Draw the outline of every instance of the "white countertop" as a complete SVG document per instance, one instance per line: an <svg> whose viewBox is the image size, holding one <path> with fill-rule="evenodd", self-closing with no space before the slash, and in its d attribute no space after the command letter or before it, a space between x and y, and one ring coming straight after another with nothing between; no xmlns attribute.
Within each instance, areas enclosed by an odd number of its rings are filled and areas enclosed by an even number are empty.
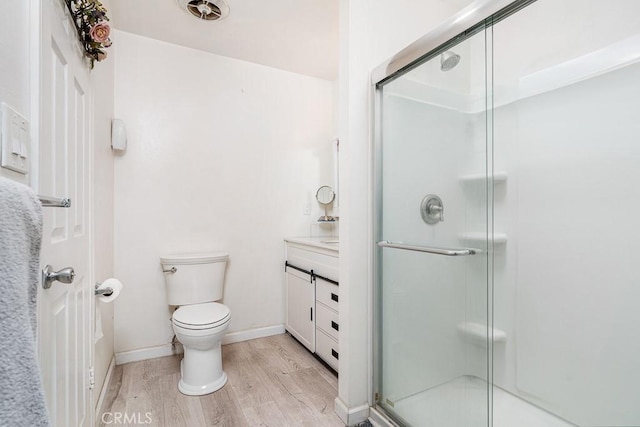
<svg viewBox="0 0 640 427"><path fill-rule="evenodd" d="M287 242L301 244L321 248L331 250L339 253L339 237L333 236L325 236L323 237L288 237L283 239Z"/></svg>

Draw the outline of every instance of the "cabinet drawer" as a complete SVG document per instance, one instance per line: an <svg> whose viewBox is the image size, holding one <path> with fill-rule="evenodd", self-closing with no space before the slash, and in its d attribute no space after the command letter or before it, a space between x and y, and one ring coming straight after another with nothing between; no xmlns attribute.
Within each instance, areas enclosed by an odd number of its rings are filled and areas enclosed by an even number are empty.
<svg viewBox="0 0 640 427"><path fill-rule="evenodd" d="M320 249L318 251L300 247L294 244L290 243L287 246L287 260L289 263L308 270L313 270L315 273L333 280L338 280L338 257L330 255L327 253L318 252Z"/></svg>
<svg viewBox="0 0 640 427"><path fill-rule="evenodd" d="M317 317L316 318L316 326L321 329L329 335L336 340L338 340L339 324L339 314L322 304L316 304Z"/></svg>
<svg viewBox="0 0 640 427"><path fill-rule="evenodd" d="M317 329L316 338L316 354L324 360L330 366L338 372L339 361L339 348L338 343L332 338L325 333L321 329Z"/></svg>
<svg viewBox="0 0 640 427"><path fill-rule="evenodd" d="M339 287L336 285L328 282L316 276L316 300L321 303L338 312L339 312Z"/></svg>

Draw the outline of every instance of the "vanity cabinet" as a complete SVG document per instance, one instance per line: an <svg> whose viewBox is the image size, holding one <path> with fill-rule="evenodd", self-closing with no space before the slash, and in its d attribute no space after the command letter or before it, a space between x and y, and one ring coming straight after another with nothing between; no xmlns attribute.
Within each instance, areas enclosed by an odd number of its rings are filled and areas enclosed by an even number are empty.
<svg viewBox="0 0 640 427"><path fill-rule="evenodd" d="M335 370L338 371L339 350L339 310L338 251L337 244L324 244L318 239L299 238L295 239L286 239L285 267L286 271L286 315L285 328L308 349L322 359Z"/></svg>

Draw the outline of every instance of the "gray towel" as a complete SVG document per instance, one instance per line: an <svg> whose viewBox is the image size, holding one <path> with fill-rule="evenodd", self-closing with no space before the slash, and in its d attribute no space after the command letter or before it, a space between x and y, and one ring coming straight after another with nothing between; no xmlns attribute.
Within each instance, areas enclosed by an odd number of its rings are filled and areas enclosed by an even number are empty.
<svg viewBox="0 0 640 427"><path fill-rule="evenodd" d="M40 373L37 361L36 326L36 307L37 287L39 283L39 260L42 235L42 215L40 201L29 187L0 177L0 426L49 426Z"/></svg>

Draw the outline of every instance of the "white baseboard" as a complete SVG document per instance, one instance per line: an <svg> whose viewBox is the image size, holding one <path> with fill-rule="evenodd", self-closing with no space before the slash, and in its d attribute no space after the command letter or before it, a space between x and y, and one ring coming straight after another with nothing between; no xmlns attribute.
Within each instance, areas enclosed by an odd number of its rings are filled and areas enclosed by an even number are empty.
<svg viewBox="0 0 640 427"><path fill-rule="evenodd" d="M104 402L104 399L108 391L110 383L116 363L115 355L111 360L99 395L95 408L95 413L96 421L95 425L99 424L98 420L102 411L102 406Z"/></svg>
<svg viewBox="0 0 640 427"><path fill-rule="evenodd" d="M224 336L222 342L223 345L235 343L269 336L278 335L285 333L285 328L284 324L283 324L259 328L236 332L229 333Z"/></svg>
<svg viewBox="0 0 640 427"><path fill-rule="evenodd" d="M338 397L335 400L335 412L346 426L351 426L356 425L363 422L367 420L369 416L369 407L368 403L363 404L352 408L347 407L345 403Z"/></svg>
<svg viewBox="0 0 640 427"><path fill-rule="evenodd" d="M133 362L151 359L179 354L183 352L182 346L176 343L175 348L170 344L164 344L166 345L145 348L129 351L116 353L115 355L116 365L120 365Z"/></svg>
<svg viewBox="0 0 640 427"><path fill-rule="evenodd" d="M130 351L115 353L115 359L116 365L151 359L179 354L183 352L182 346L178 343L173 349L171 344L167 344L159 346L144 348ZM285 326L283 324L259 328L236 332L229 333L224 336L222 340L223 345L235 343L285 333Z"/></svg>

